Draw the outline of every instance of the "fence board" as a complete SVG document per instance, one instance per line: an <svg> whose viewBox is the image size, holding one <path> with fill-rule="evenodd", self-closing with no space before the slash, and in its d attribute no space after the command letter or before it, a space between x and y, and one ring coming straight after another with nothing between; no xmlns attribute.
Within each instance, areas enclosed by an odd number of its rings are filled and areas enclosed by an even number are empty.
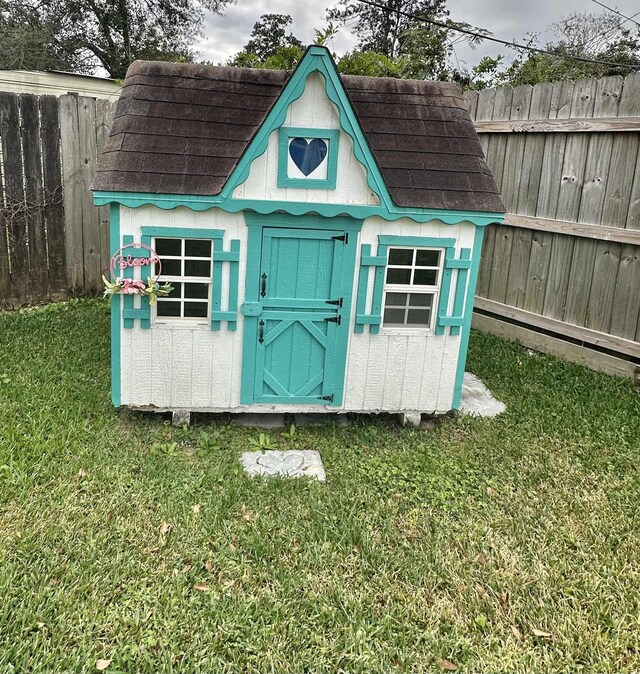
<svg viewBox="0 0 640 674"><path fill-rule="evenodd" d="M101 248L100 225L98 209L93 206L90 188L96 168L97 150L96 125L96 99L85 97L78 97L78 117L81 159L80 165L81 173L82 228L84 267L84 290L89 292L98 290L101 286Z"/></svg>
<svg viewBox="0 0 640 674"><path fill-rule="evenodd" d="M9 261L8 234L8 220L5 216L4 201L4 187L3 180L0 180L0 308L6 307L10 307L11 289L11 285ZM4 172L4 167L0 164L0 171Z"/></svg>
<svg viewBox="0 0 640 674"><path fill-rule="evenodd" d="M541 311L547 279L546 274L550 259L552 237L548 234L541 234L531 230L526 243L521 244L529 251L528 264L523 264L524 279L520 277L513 281L521 288L524 283L524 292L519 293L515 302L516 306L535 311ZM545 138L541 136L530 136L526 138L522 177L517 204L517 212L535 216L542 177L545 146ZM553 86L550 82L533 86L529 117L536 119L550 117Z"/></svg>
<svg viewBox="0 0 640 674"><path fill-rule="evenodd" d="M44 202L44 216L46 224L48 261L48 281L50 297L55 300L64 298L66 294L66 274L64 212L62 188L62 176L60 148L58 106L56 96L41 96L39 100L43 174Z"/></svg>
<svg viewBox="0 0 640 674"><path fill-rule="evenodd" d="M486 228L484 237L477 289L477 294L484 297L488 296L491 271L491 256L493 249L493 245L495 238L495 226L491 225ZM476 113L476 119L480 120L487 119L491 119L495 103L496 93L496 89L486 89L479 92L478 97ZM486 157L487 153L489 139L488 135L482 135L480 140L483 151Z"/></svg>
<svg viewBox="0 0 640 674"><path fill-rule="evenodd" d="M60 126L61 150L63 177L63 189L65 225L65 252L67 272L67 288L73 293L79 293L85 289L84 278L83 215L83 205L84 198L82 194L83 184L81 161L82 163L78 118L78 106L77 97L69 95L58 98Z"/></svg>
<svg viewBox="0 0 640 674"><path fill-rule="evenodd" d="M25 197L24 190L20 116L17 96L0 91L0 134L2 138L2 153L5 171L5 210L7 226L11 276L11 289L12 297L9 305L14 306L26 303L30 300L30 284L28 246L28 226L25 209Z"/></svg>
<svg viewBox="0 0 640 674"><path fill-rule="evenodd" d="M508 265L505 269L504 259L501 264L496 264L495 247L497 241L499 249L508 245L507 241L501 241L501 236L508 240L510 236L508 229L492 225L488 235L485 239L483 245L484 254L490 259L488 286L489 295L493 297L496 288L504 287L508 273ZM499 190L502 183L507 145L507 137L502 135L494 135L490 140L487 150L487 160L492 168ZM513 89L509 87L497 87L492 116L494 118L509 118L511 114L511 109L513 98Z"/></svg>
<svg viewBox="0 0 640 674"><path fill-rule="evenodd" d="M97 156L100 156L107 142L113 119L114 108L110 101L103 99L96 100L96 140ZM110 213L109 206L104 206L98 209L98 219L100 235L101 259L101 269L103 273L108 269L110 260L109 225L109 219Z"/></svg>
<svg viewBox="0 0 640 674"><path fill-rule="evenodd" d="M38 102L38 98L31 94L21 94L19 98L19 105L22 122L22 137L24 172L25 203L27 208L27 217L31 295L31 302L38 302L48 299L47 253L46 246L44 210L44 202Z"/></svg>

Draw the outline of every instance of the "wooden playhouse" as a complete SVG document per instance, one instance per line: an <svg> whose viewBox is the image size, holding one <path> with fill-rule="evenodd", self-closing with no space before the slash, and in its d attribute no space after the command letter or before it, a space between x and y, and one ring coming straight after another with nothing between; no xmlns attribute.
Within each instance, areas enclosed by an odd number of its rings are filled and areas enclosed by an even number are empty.
<svg viewBox="0 0 640 674"><path fill-rule="evenodd" d="M94 204L110 206L110 237L114 263L112 280L154 278L172 285L173 291L153 304L145 294L114 294L112 301L112 396L115 406L186 412L395 412L415 420L418 413L445 413L459 405L484 226L502 221L503 205L458 88L454 84L339 75L327 49L313 46L293 72L139 61L130 66L93 187Z"/></svg>

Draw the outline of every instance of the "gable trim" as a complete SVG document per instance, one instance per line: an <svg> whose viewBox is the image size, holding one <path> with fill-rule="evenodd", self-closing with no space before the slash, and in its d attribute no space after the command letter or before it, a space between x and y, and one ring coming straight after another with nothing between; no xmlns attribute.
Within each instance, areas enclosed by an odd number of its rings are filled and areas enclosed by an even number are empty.
<svg viewBox="0 0 640 674"><path fill-rule="evenodd" d="M317 71L322 76L325 82L325 91L329 99L336 105L342 130L350 136L353 142L354 154L365 170L369 187L388 209L393 203L346 94L338 72L326 47L311 46L298 65L254 137L244 152L220 193L223 198L231 197L235 189L246 181L249 175L252 162L266 152L271 134L283 126L290 105L303 95L308 77Z"/></svg>

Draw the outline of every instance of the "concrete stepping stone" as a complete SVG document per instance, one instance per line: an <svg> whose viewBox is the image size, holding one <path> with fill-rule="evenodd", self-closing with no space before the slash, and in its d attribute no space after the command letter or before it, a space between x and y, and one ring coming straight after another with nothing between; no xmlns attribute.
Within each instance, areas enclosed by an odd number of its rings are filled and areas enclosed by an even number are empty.
<svg viewBox="0 0 640 674"><path fill-rule="evenodd" d="M320 455L317 450L265 450L261 451L244 452L241 456L241 462L248 476L270 476L279 475L285 477L310 477L320 481L326 481L326 476Z"/></svg>

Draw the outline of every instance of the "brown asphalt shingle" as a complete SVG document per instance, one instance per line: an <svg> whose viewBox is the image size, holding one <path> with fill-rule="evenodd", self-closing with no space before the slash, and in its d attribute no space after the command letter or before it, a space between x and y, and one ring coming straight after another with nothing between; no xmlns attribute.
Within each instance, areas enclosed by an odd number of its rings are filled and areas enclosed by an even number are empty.
<svg viewBox="0 0 640 674"><path fill-rule="evenodd" d="M93 190L213 196L219 193L291 75L287 72L190 64L135 61L129 69L116 110L110 136L99 162ZM449 83L352 76L341 76L346 92L394 203L402 207L505 212L498 190L484 159L477 135L457 86Z"/></svg>

